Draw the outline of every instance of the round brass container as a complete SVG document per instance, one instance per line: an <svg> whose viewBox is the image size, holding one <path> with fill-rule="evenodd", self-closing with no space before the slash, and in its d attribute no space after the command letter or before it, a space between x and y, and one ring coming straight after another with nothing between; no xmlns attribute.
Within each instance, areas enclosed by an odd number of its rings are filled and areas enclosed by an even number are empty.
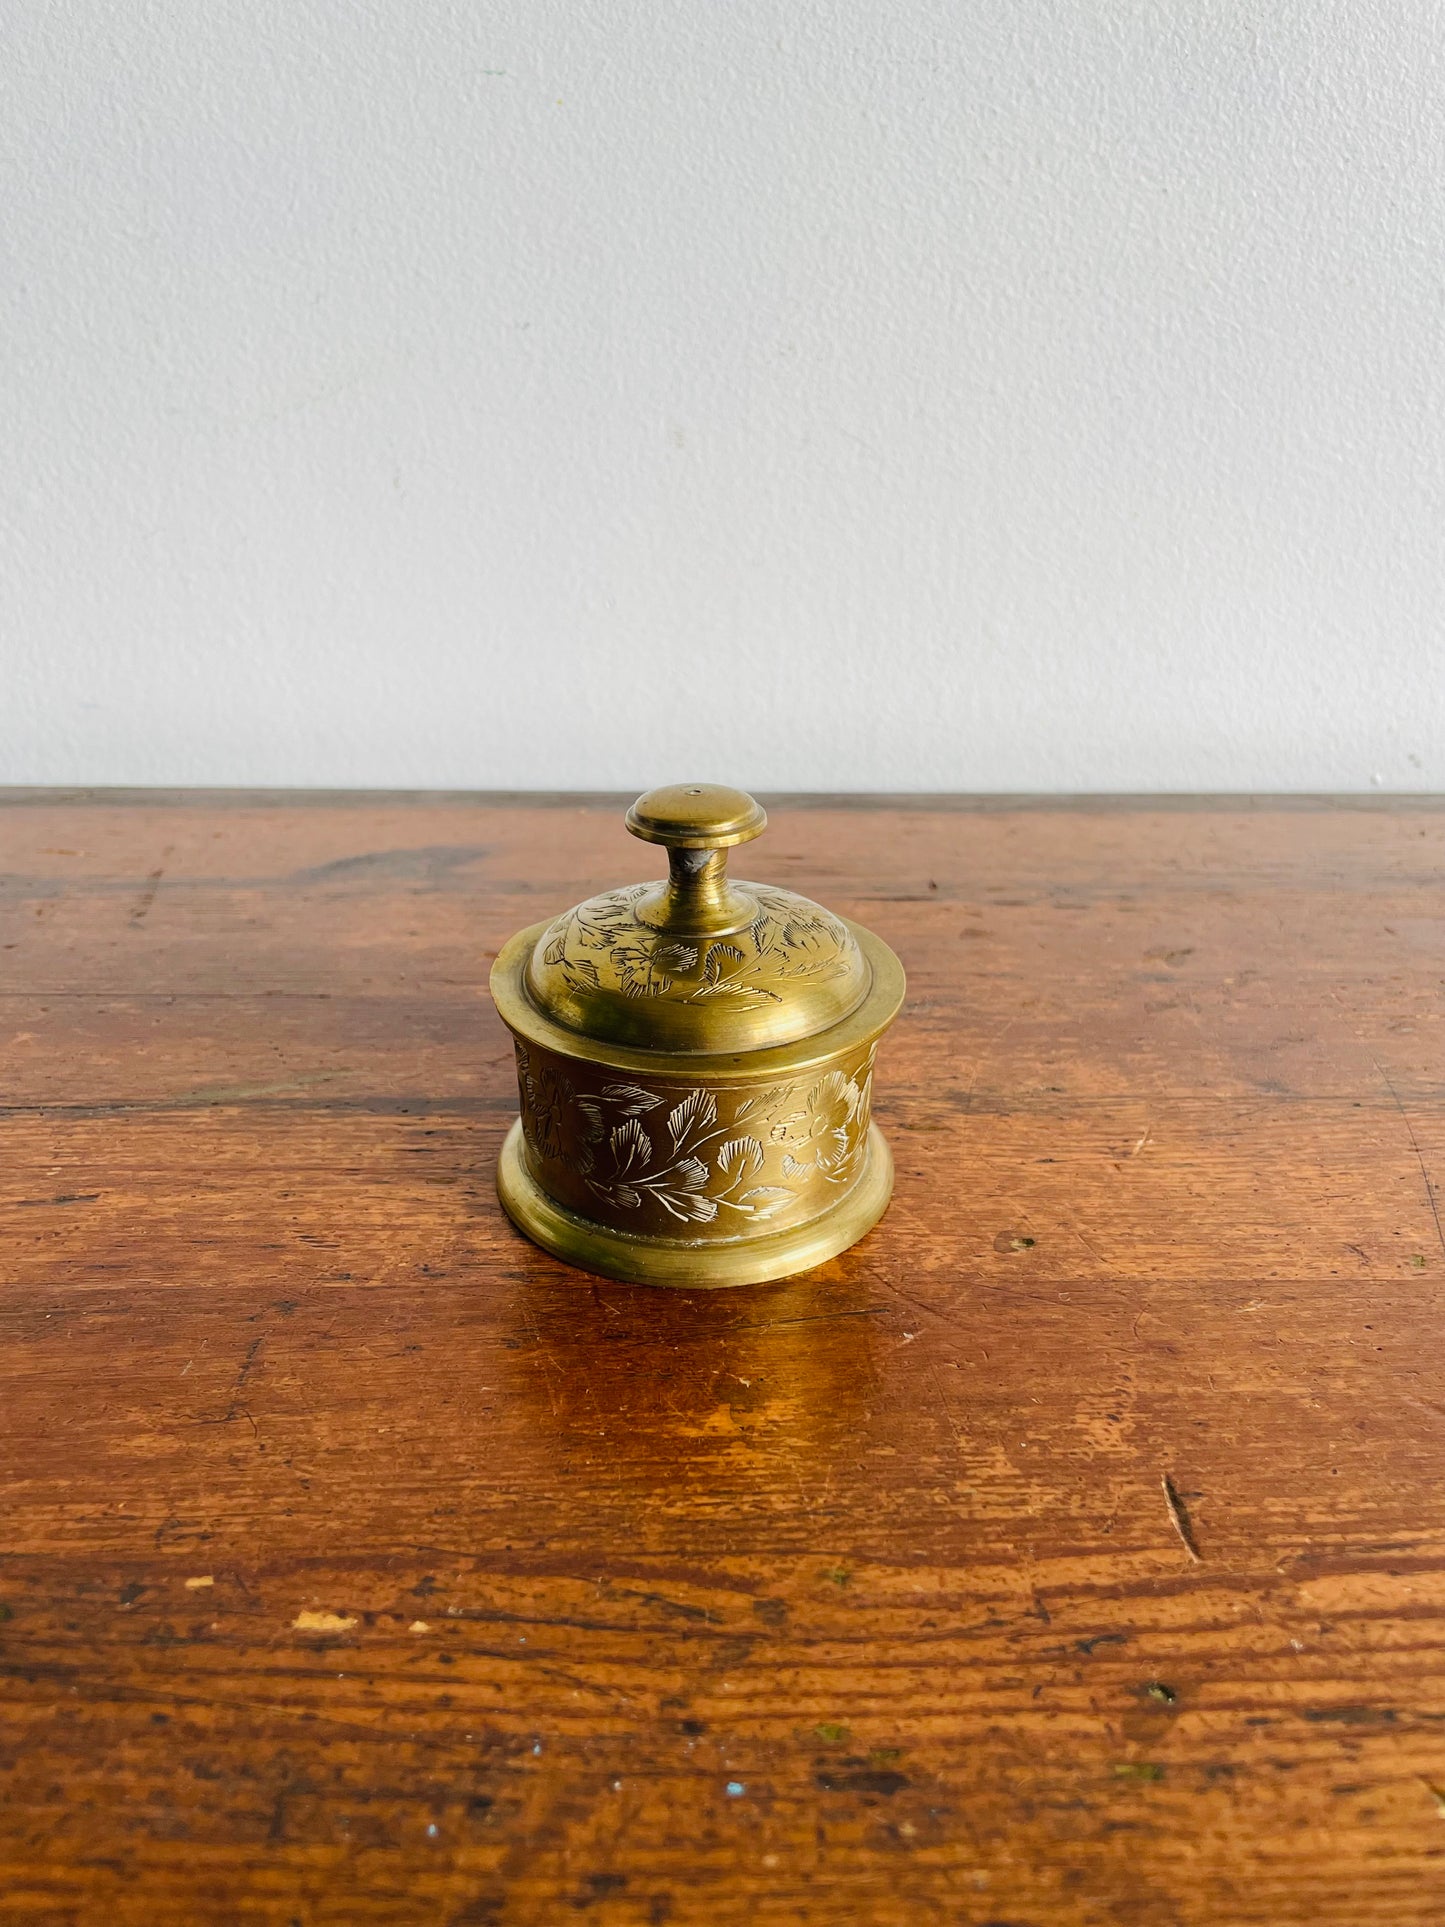
<svg viewBox="0 0 1445 1927"><path fill-rule="evenodd" d="M490 978L494 1001L515 1039L521 1112L504 1145L496 1181L503 1206L525 1235L569 1263L635 1282L698 1288L762 1282L805 1270L853 1244L883 1214L892 1188L892 1157L870 1114L876 1044L903 1002L904 974L891 949L872 933L788 891L728 878L725 849L760 833L767 818L750 796L718 785L681 785L647 793L627 815L629 830L669 849L668 881L609 892L515 935L498 955Z"/></svg>

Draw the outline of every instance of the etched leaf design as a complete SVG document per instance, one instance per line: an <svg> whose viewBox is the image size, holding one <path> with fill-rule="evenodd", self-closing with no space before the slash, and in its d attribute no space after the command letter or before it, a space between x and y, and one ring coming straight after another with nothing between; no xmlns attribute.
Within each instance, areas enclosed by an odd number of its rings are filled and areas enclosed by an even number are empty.
<svg viewBox="0 0 1445 1927"><path fill-rule="evenodd" d="M717 1155L717 1168L731 1186L761 1169L764 1159L762 1147L758 1140L749 1136L742 1136L730 1140L723 1144Z"/></svg>
<svg viewBox="0 0 1445 1927"><path fill-rule="evenodd" d="M808 1107L810 1111L819 1112L826 1106L836 1101L843 1088L844 1081L839 1071L833 1069L825 1077L821 1083L813 1088L808 1097Z"/></svg>
<svg viewBox="0 0 1445 1927"><path fill-rule="evenodd" d="M726 995L763 1001L782 1002L780 995L761 986L739 981L735 976L726 976L714 982L705 982L697 987L686 1001L691 1001Z"/></svg>
<svg viewBox="0 0 1445 1927"><path fill-rule="evenodd" d="M817 1157L818 1168L831 1177L849 1161L853 1149L847 1132L840 1128L829 1133Z"/></svg>
<svg viewBox="0 0 1445 1927"><path fill-rule="evenodd" d="M762 1186L753 1188L742 1194L740 1204L750 1209L755 1217L762 1218L770 1216L780 1208L782 1204L795 1196L787 1187Z"/></svg>
<svg viewBox="0 0 1445 1927"><path fill-rule="evenodd" d="M782 1162L782 1169L785 1176L796 1178L807 1175L811 1168L807 1163L801 1163L794 1159L791 1154L785 1153Z"/></svg>
<svg viewBox="0 0 1445 1927"><path fill-rule="evenodd" d="M612 949L610 961L617 971L626 994L632 997L663 994L671 987L670 980L655 969L651 947L637 942L617 943Z"/></svg>
<svg viewBox="0 0 1445 1927"><path fill-rule="evenodd" d="M565 958L566 936L566 925L552 935L544 951L544 963L551 966L561 964Z"/></svg>
<svg viewBox="0 0 1445 1927"><path fill-rule="evenodd" d="M663 1100L654 1093L632 1084L613 1084L603 1088L601 1096L623 1108L624 1116L634 1116L657 1107Z"/></svg>
<svg viewBox="0 0 1445 1927"><path fill-rule="evenodd" d="M716 1216L717 1208L716 1200L699 1192L691 1191L674 1191L652 1188L648 1194L666 1211L673 1217L682 1221L708 1222Z"/></svg>
<svg viewBox="0 0 1445 1927"><path fill-rule="evenodd" d="M779 1086L764 1092L756 1099L750 1098L735 1114L736 1121L740 1121L755 1104L766 1116L770 1116L778 1106L792 1095L793 1086Z"/></svg>
<svg viewBox="0 0 1445 1927"><path fill-rule="evenodd" d="M700 1161L694 1158L689 1158L682 1161L675 1169L676 1182L685 1190L698 1191L704 1188L708 1177L707 1167Z"/></svg>
<svg viewBox="0 0 1445 1927"><path fill-rule="evenodd" d="M599 1142L605 1134L606 1125L600 1104L593 1099L581 1096L577 1101L585 1122L584 1134L587 1141L594 1143Z"/></svg>
<svg viewBox="0 0 1445 1927"><path fill-rule="evenodd" d="M691 1132L706 1130L716 1123L717 1113L715 1100L710 1092L700 1089L691 1092L670 1111L667 1122L673 1153L678 1153Z"/></svg>
<svg viewBox="0 0 1445 1927"><path fill-rule="evenodd" d="M588 987L597 988L600 981L597 966L588 959L575 959L567 958L562 961L562 967L565 978L574 989L580 983Z"/></svg>
<svg viewBox="0 0 1445 1927"><path fill-rule="evenodd" d="M699 953L696 946L678 942L665 942L657 945L652 952L652 961L656 968L671 976L684 974L695 966Z"/></svg>
<svg viewBox="0 0 1445 1927"><path fill-rule="evenodd" d="M743 952L734 945L720 942L712 945L708 953L704 968L708 983L715 985L735 975L746 960Z"/></svg>
<svg viewBox="0 0 1445 1927"><path fill-rule="evenodd" d="M610 1133L610 1144L617 1176L621 1178L636 1170L644 1168L651 1162L652 1148L648 1136L636 1118L629 1118Z"/></svg>
<svg viewBox="0 0 1445 1927"><path fill-rule="evenodd" d="M847 973L848 965L842 958L824 958L785 967L784 973L792 980L804 979L816 982L825 982Z"/></svg>
<svg viewBox="0 0 1445 1927"><path fill-rule="evenodd" d="M639 1193L631 1187L618 1184L605 1184L589 1178L588 1182L589 1188L601 1197L626 1209L637 1209L642 1201Z"/></svg>

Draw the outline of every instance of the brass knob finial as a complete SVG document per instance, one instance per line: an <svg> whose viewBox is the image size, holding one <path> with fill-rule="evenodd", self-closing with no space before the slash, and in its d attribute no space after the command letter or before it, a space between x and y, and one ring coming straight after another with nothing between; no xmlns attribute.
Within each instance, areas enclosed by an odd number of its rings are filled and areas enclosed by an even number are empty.
<svg viewBox="0 0 1445 1927"><path fill-rule="evenodd" d="M653 789L638 798L627 813L626 828L637 837L675 849L716 850L744 842L758 836L767 825L766 812L749 794L727 786L710 784L676 784Z"/></svg>
<svg viewBox="0 0 1445 1927"><path fill-rule="evenodd" d="M639 838L668 847L669 879L637 904L635 914L647 925L679 935L721 935L744 928L759 914L756 900L732 886L726 874L726 848L757 837L767 825L766 812L749 794L726 786L706 784L678 784L653 789L637 799L626 815L626 828Z"/></svg>

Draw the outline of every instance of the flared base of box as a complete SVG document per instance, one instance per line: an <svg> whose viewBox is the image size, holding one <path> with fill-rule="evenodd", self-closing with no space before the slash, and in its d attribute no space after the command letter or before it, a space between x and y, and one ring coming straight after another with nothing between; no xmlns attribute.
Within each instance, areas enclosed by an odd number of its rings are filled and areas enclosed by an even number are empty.
<svg viewBox="0 0 1445 1927"><path fill-rule="evenodd" d="M632 1235L593 1222L562 1207L540 1188L528 1169L520 1119L511 1126L500 1156L496 1185L501 1202L515 1225L537 1245L574 1266L626 1281L688 1289L712 1289L772 1281L812 1268L851 1246L880 1219L891 1197L894 1167L888 1145L876 1125L869 1125L864 1170L832 1209L802 1226L735 1240L706 1242Z"/></svg>

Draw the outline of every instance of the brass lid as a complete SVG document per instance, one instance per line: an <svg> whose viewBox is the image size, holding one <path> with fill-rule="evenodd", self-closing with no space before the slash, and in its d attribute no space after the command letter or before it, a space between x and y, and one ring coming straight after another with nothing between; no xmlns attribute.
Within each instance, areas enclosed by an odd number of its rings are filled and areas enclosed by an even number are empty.
<svg viewBox="0 0 1445 1927"><path fill-rule="evenodd" d="M670 873L666 882L623 888L590 898L547 926L533 947L524 979L531 1004L569 1031L614 1045L672 1053L730 1053L786 1044L823 1032L853 1012L869 994L873 971L849 925L817 904L791 891L728 878L726 848L757 836L766 827L766 813L748 794L724 786L693 784L658 788L641 796L627 813L626 826L635 836L667 847Z"/></svg>

